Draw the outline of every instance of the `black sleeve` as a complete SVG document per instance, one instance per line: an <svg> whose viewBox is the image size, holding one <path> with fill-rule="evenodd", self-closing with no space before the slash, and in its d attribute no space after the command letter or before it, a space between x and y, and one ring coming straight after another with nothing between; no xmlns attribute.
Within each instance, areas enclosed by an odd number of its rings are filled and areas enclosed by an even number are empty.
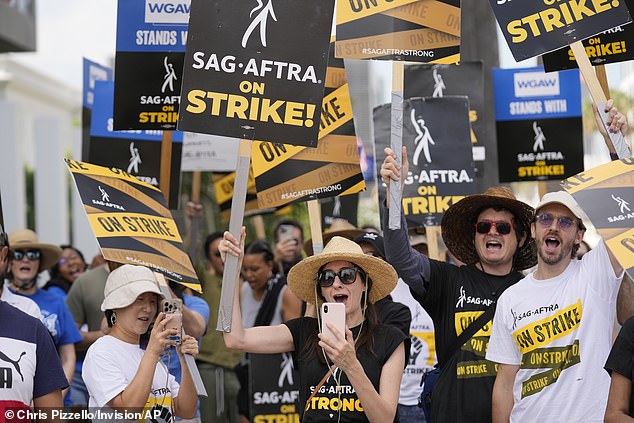
<svg viewBox="0 0 634 423"><path fill-rule="evenodd" d="M380 365L384 365L394 352L399 345L409 338L409 334L405 334L400 330L393 326L383 325L381 330L379 332L383 338L383 346L382 351L384 351L384 357L383 361ZM408 362L408 355L406 351L405 356L405 366Z"/></svg>
<svg viewBox="0 0 634 423"><path fill-rule="evenodd" d="M389 213L385 206L381 205L383 209L382 224L387 261L394 267L398 274L410 288L415 298L419 301L425 297L430 276L430 261L428 257L413 249L410 245L407 233L407 226L404 214L401 211L401 228L394 230L388 229L388 223Z"/></svg>
<svg viewBox="0 0 634 423"><path fill-rule="evenodd" d="M615 341L604 368L610 375L613 370L614 371L631 380L632 380L634 349L634 317L630 317L624 324L619 333Z"/></svg>
<svg viewBox="0 0 634 423"><path fill-rule="evenodd" d="M402 303L393 301L389 296L375 303L376 310L380 322L385 325L389 325L394 327L401 331L405 336L405 358L406 364L409 359L411 343L410 332L411 318L412 320L410 309Z"/></svg>

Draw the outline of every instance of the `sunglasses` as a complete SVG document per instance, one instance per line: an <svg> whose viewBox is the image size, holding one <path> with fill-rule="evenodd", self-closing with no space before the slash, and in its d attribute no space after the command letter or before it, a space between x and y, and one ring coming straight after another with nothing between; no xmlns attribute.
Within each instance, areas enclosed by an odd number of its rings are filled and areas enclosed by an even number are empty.
<svg viewBox="0 0 634 423"><path fill-rule="evenodd" d="M21 250L14 250L13 253L13 259L19 261L20 261L26 256L29 261L33 261L38 260L40 259L41 253L39 250L29 250L25 251Z"/></svg>
<svg viewBox="0 0 634 423"><path fill-rule="evenodd" d="M540 223L544 227L551 227L555 219L554 215L550 213L542 213L536 216L536 221ZM557 216L558 227L563 230L567 230L571 228L576 222L576 220L571 218L567 216Z"/></svg>
<svg viewBox="0 0 634 423"><path fill-rule="evenodd" d="M320 287L328 287L332 286L337 276L343 284L351 284L356 281L357 273L361 272L359 268L353 267L345 267L336 272L332 270L322 270L317 273L317 277L318 283Z"/></svg>
<svg viewBox="0 0 634 423"><path fill-rule="evenodd" d="M502 221L492 221L486 220L488 221L483 221L477 222L475 226L476 230L479 234L488 234L492 226L495 227L497 232L501 235L506 235L510 233L512 229L511 223Z"/></svg>

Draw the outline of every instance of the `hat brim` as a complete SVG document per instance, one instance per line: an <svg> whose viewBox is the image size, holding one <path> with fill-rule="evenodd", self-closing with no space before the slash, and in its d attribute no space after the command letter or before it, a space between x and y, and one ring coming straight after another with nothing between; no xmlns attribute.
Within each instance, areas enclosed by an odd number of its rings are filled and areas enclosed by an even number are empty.
<svg viewBox="0 0 634 423"><path fill-rule="evenodd" d="M111 310L124 308L132 304L140 294L149 292L157 294L162 297L164 296L156 283L148 280L143 280L121 286L111 292L104 299L101 306L101 311Z"/></svg>
<svg viewBox="0 0 634 423"><path fill-rule="evenodd" d="M315 255L306 258L291 268L287 278L287 283L292 292L300 299L310 304L321 303L320 299L316 298L315 291L317 272L321 267L330 262L337 261L348 261L362 269L372 280L372 285L368 298L370 303L375 303L390 294L396 286L398 278L397 273L391 265L382 259L359 253L349 253L333 252Z"/></svg>
<svg viewBox="0 0 634 423"><path fill-rule="evenodd" d="M530 227L534 212L533 208L527 204L510 198L480 194L476 194L464 198L452 206L444 213L441 223L442 237L448 249L459 260L467 264L473 264L479 261L474 242L475 231L474 226L477 215L483 210L489 208L503 208L511 211L522 226L526 235L526 240L516 253L514 257L513 268L517 270L523 270L532 267L537 264L536 248L534 241L531 237Z"/></svg>
<svg viewBox="0 0 634 423"><path fill-rule="evenodd" d="M352 240L361 235L366 233L366 231L359 229L347 229L345 230L341 230L329 232L323 234L323 245L325 246L333 237L338 236ZM313 249L312 238L304 242L304 250L308 256L312 256L314 253Z"/></svg>
<svg viewBox="0 0 634 423"><path fill-rule="evenodd" d="M10 244L11 250L39 250L41 254L40 259L40 266L39 270L40 272L51 268L58 262L62 255L62 249L56 245L43 243L21 242Z"/></svg>

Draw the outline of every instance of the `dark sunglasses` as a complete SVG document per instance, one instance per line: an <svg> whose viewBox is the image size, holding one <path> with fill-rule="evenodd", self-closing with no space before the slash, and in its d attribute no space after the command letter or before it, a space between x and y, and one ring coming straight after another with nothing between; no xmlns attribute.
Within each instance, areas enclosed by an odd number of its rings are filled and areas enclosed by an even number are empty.
<svg viewBox="0 0 634 423"><path fill-rule="evenodd" d="M536 221L540 223L544 227L551 227L555 219L554 215L550 213L542 213L536 216ZM575 224L575 220L567 216L559 216L557 218L558 226L563 230L567 230L571 228Z"/></svg>
<svg viewBox="0 0 634 423"><path fill-rule="evenodd" d="M322 270L317 273L317 277L318 283L320 287L329 287L333 285L336 276L338 276L341 282L345 284L351 284L356 281L357 273L360 272L360 269L353 267L345 267L336 272L332 270Z"/></svg>
<svg viewBox="0 0 634 423"><path fill-rule="evenodd" d="M506 235L510 233L512 229L511 223L502 221L481 221L476 223L475 227L477 232L481 234L488 234L492 226L494 226L497 232L502 235Z"/></svg>
<svg viewBox="0 0 634 423"><path fill-rule="evenodd" d="M39 250L29 250L25 251L21 250L14 250L13 253L13 259L19 261L20 261L26 256L29 261L33 261L38 260L40 259L41 253Z"/></svg>

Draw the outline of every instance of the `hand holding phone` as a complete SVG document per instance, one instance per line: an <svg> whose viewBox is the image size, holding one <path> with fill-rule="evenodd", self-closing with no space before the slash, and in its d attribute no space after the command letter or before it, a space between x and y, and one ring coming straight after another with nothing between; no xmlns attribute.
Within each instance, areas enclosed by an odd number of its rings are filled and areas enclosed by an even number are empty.
<svg viewBox="0 0 634 423"><path fill-rule="evenodd" d="M330 323L334 325L341 336L345 338L345 305L342 303L323 303L321 307L322 330L322 334L325 334L332 339L336 339L336 335L332 332L327 323Z"/></svg>
<svg viewBox="0 0 634 423"><path fill-rule="evenodd" d="M183 305L182 300L175 298L173 299L164 299L161 303L161 310L164 314L167 319L167 316L171 316L165 325L165 329L177 329L177 335L167 337L170 340L175 341L178 346L181 342L182 322L182 309Z"/></svg>

